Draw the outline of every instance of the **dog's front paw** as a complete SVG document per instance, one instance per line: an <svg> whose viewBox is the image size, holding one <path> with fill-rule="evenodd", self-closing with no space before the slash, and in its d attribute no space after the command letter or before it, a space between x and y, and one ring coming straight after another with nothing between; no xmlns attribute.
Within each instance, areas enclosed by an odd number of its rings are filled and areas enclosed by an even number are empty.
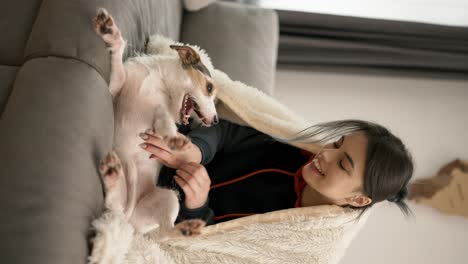
<svg viewBox="0 0 468 264"><path fill-rule="evenodd" d="M98 35L113 34L113 28L114 24L113 19L109 14L106 9L100 7L97 11L96 17L94 19L94 26L95 30Z"/></svg>
<svg viewBox="0 0 468 264"><path fill-rule="evenodd" d="M191 141L185 136L180 134L179 135L173 136L164 136L163 139L168 147L172 149L173 150L182 150L190 144L187 144Z"/></svg>
<svg viewBox="0 0 468 264"><path fill-rule="evenodd" d="M106 9L102 8L98 8L96 17L93 19L94 23L94 28L97 34L102 37L105 43L112 48L119 48L124 42L122 38L121 39L121 34L119 29L116 25L112 16L108 13Z"/></svg>
<svg viewBox="0 0 468 264"><path fill-rule="evenodd" d="M201 232L202 228L207 224L203 221L198 219L192 219L188 220L185 220L177 224L175 227L183 236L197 236L201 234Z"/></svg>
<svg viewBox="0 0 468 264"><path fill-rule="evenodd" d="M114 186L118 180L118 179L123 173L122 165L120 160L116 153L113 151L109 153L108 153L104 159L100 163L99 170L103 179L106 189L107 190L108 190Z"/></svg>

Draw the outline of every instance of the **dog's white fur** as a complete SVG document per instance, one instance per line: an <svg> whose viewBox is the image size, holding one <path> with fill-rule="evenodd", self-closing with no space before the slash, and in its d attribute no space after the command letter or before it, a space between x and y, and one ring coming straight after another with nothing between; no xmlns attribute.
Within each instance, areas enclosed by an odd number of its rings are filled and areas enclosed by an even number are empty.
<svg viewBox="0 0 468 264"><path fill-rule="evenodd" d="M188 235L198 234L205 223L198 220L188 220L173 226L179 210L177 194L172 190L157 187L155 183L161 167L161 163L149 158L149 154L138 145L143 142L138 133L152 129L162 136L168 145L175 149L182 148L189 142L187 138L177 133L176 123L180 123L180 111L186 94L190 94L198 106L204 118L203 123L208 126L217 119L214 101L215 92L208 94L201 85L211 81L210 77L198 70L183 68L181 53L169 47L176 43L170 40L149 41L168 45L151 46L147 47L148 55L133 57L123 64L123 55L126 43L113 19L105 9L99 9L94 21L96 33L101 36L111 52L111 72L109 88L114 100L115 124L113 151L101 162L100 170L103 177L106 191L105 205L108 209L123 212L126 218L138 232L145 233L159 226L159 239ZM214 69L206 53L194 46L202 62L210 70Z"/></svg>

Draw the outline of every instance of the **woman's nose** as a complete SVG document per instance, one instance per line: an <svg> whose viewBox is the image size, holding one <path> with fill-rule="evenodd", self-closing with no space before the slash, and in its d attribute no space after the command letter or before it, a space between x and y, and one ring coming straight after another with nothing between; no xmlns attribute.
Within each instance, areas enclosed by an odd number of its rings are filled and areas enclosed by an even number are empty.
<svg viewBox="0 0 468 264"><path fill-rule="evenodd" d="M322 149L318 156L319 161L326 164L327 163L329 163L335 160L339 152L337 149Z"/></svg>

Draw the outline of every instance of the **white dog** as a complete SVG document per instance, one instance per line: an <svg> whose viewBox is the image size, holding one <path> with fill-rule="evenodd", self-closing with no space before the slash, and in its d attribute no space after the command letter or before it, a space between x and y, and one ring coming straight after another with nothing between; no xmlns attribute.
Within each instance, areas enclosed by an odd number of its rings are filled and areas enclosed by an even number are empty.
<svg viewBox="0 0 468 264"><path fill-rule="evenodd" d="M123 54L126 44L116 23L106 10L101 8L94 19L95 31L105 42L111 53L111 72L109 88L114 100L115 124L113 152L109 153L99 166L104 181L106 193L105 204L108 209L121 211L138 232L145 233L159 226L159 240L172 237L198 235L205 224L202 220L187 220L173 226L179 210L178 198L174 190L160 188L156 186L156 179L159 174L161 166L160 162L147 158L150 156L138 146L142 141L139 136L140 132L153 129L161 135L168 146L174 149L184 148L189 141L186 137L177 133L176 123L188 124L188 119L193 111L203 124L207 126L217 122L217 115L214 102L216 91L208 69L204 63L212 67L208 57L202 52L198 53L189 46L175 45L167 46L162 54L155 54L133 57L123 64ZM148 47L153 53L157 47ZM205 61L201 61L200 54Z"/></svg>

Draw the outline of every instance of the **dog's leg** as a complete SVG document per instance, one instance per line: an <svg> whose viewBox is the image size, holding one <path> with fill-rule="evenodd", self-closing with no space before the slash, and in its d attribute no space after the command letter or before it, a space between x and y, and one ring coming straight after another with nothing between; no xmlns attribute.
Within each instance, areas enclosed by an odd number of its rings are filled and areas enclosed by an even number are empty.
<svg viewBox="0 0 468 264"><path fill-rule="evenodd" d="M111 15L103 8L99 8L96 16L94 19L94 25L96 33L101 36L104 41L108 47L111 54L111 73L110 78L109 89L111 94L114 98L118 95L124 84L126 79L126 72L123 63L123 55L126 45L126 41L122 37L120 30L117 26Z"/></svg>
<svg viewBox="0 0 468 264"><path fill-rule="evenodd" d="M170 220L167 221L172 223L172 227L177 215L179 206L177 196L173 190L165 189L155 186L142 197L140 198L130 219L131 224L133 225L136 231L143 234L148 232L155 228L160 224L159 219L163 217Z"/></svg>
<svg viewBox="0 0 468 264"><path fill-rule="evenodd" d="M105 190L105 207L111 210L120 212L124 212L125 207L127 198L126 183L125 177L121 161L117 155L113 150L100 162L99 170L103 179Z"/></svg>
<svg viewBox="0 0 468 264"><path fill-rule="evenodd" d="M133 160L128 160L127 165L127 175L126 179L127 189L127 201L126 205L124 209L124 213L126 217L126 219L130 219L131 215L132 215L136 205L137 197L137 185L138 173L137 168Z"/></svg>
<svg viewBox="0 0 468 264"><path fill-rule="evenodd" d="M205 222L199 219L188 219L190 220L185 220L172 227L168 225L161 225L158 235L153 238L161 242L170 239L174 238L191 237L197 236L201 234L203 228L206 224Z"/></svg>
<svg viewBox="0 0 468 264"><path fill-rule="evenodd" d="M155 189L143 197L139 202L132 216L131 221L132 224L139 233L147 233L159 225L159 232L149 235L160 242L172 238L178 238L192 236L196 236L201 234L201 230L206 224L204 221L197 219L186 220L174 226L174 223L177 217L179 209L179 204L177 196L174 190L155 187Z"/></svg>
<svg viewBox="0 0 468 264"><path fill-rule="evenodd" d="M159 231L158 235L154 238L159 241L163 241L168 239L175 238L187 237L196 236L200 235L202 229L206 224L204 221L197 219L186 220L181 222L174 226L175 221L179 212L179 203L174 191L165 189L160 189L156 191L157 195L154 199L158 201L158 205L153 209L158 213L154 216L159 224Z"/></svg>
<svg viewBox="0 0 468 264"><path fill-rule="evenodd" d="M155 111L155 115L153 125L153 129L152 131L157 133L162 136L166 144L172 149L182 149L187 146L188 146L189 140L186 136L177 132L177 127L174 122L167 109L163 106L159 106Z"/></svg>

